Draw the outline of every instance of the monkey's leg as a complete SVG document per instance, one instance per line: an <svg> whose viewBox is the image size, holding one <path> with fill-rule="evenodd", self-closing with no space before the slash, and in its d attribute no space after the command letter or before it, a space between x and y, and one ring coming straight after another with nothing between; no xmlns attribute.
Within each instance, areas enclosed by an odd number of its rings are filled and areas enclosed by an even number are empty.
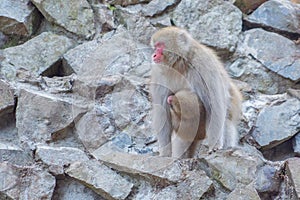
<svg viewBox="0 0 300 200"><path fill-rule="evenodd" d="M180 137L174 132L173 131L172 138L172 157L177 158L185 158L189 157L189 149L191 145L193 142L185 140Z"/></svg>

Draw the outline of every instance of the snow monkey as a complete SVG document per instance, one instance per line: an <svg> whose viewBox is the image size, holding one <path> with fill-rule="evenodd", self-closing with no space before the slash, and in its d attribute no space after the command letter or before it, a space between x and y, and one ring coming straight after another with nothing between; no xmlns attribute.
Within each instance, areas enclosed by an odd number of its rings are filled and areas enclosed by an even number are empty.
<svg viewBox="0 0 300 200"><path fill-rule="evenodd" d="M194 95L188 95L185 99L189 97L194 99L195 94L203 106L204 110L198 108L201 112L205 112L205 139L201 142L208 146L210 151L222 148L237 145L237 135L236 124L239 118L241 111L241 104L242 98L240 93L231 80L228 75L219 59L211 49L199 43L194 39L185 30L174 27L167 27L156 32L151 39L151 44L154 48L154 53L152 58L155 64L152 68L150 90L153 105L152 118L152 123L153 129L157 134L159 145L159 152L161 156L173 156L176 149L180 149L180 144L172 144L172 133L174 129L171 118L171 107L167 99L181 90L187 90L194 93ZM199 130L190 130L198 126L202 118L199 120L192 120L196 125L179 134L181 135L190 132L196 133ZM180 123L193 123L184 120ZM184 140L181 142L188 142Z"/></svg>
<svg viewBox="0 0 300 200"><path fill-rule="evenodd" d="M205 138L205 110L203 105L196 94L188 90L181 90L175 94L168 97L167 102L170 106L171 119L171 123L173 130L171 137L172 142L171 143L172 153L172 157L180 158L185 157L193 157L197 147L198 143Z"/></svg>

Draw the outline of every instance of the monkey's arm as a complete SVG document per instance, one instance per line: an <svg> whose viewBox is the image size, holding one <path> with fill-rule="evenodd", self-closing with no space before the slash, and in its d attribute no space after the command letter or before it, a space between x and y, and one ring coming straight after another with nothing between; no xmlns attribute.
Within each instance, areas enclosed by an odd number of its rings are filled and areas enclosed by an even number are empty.
<svg viewBox="0 0 300 200"><path fill-rule="evenodd" d="M169 106L167 103L167 98L170 91L166 88L162 86L154 84L151 84L151 93L153 94L157 94L152 96L153 105L152 112L152 127L153 131L157 134L159 145L160 156L171 156L171 137L172 129L170 117L170 111Z"/></svg>

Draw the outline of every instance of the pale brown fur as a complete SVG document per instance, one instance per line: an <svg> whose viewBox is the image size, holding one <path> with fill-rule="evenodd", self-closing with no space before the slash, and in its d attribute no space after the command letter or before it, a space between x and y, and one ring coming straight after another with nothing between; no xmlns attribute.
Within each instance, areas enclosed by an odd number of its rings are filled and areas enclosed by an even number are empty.
<svg viewBox="0 0 300 200"><path fill-rule="evenodd" d="M193 157L197 146L201 140L202 140L206 137L205 130L205 116L206 118L205 110L203 104L199 101L198 96L194 93L190 91L186 90L182 90L171 96L172 100L170 103L171 118L173 130L172 137L172 157L180 158L184 157L186 158Z"/></svg>
<svg viewBox="0 0 300 200"><path fill-rule="evenodd" d="M158 138L161 156L172 156L171 134L173 130L170 113L170 106L167 102L168 96L175 94L181 90L188 90L195 93L204 107L206 116L206 137L203 143L207 145L210 151L214 149L224 148L224 135L226 135L226 130L231 133L233 129L236 135L236 119L238 119L241 111L240 105L241 103L239 91L235 89L235 87L228 75L219 59L211 49L199 43L190 36L185 30L174 27L168 27L160 30L153 35L151 39L151 44L155 49L156 53L153 58L157 63L152 69L150 91L152 96L153 106L153 130L158 134ZM155 55L159 55L162 50L161 59L158 59ZM158 43L164 45L160 48L156 47Z"/></svg>

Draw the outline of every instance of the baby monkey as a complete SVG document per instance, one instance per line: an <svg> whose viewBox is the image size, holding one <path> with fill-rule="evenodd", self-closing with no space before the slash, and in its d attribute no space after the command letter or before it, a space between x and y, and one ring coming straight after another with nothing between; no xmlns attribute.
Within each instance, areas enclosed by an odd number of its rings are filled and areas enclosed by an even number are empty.
<svg viewBox="0 0 300 200"><path fill-rule="evenodd" d="M171 122L173 130L171 138L172 142L172 157L179 158L190 158L194 156L195 152L200 141L206 137L205 128L205 115L206 117L205 109L198 97L195 93L188 90L180 90L175 95L171 95L167 98L167 102L170 106Z"/></svg>

